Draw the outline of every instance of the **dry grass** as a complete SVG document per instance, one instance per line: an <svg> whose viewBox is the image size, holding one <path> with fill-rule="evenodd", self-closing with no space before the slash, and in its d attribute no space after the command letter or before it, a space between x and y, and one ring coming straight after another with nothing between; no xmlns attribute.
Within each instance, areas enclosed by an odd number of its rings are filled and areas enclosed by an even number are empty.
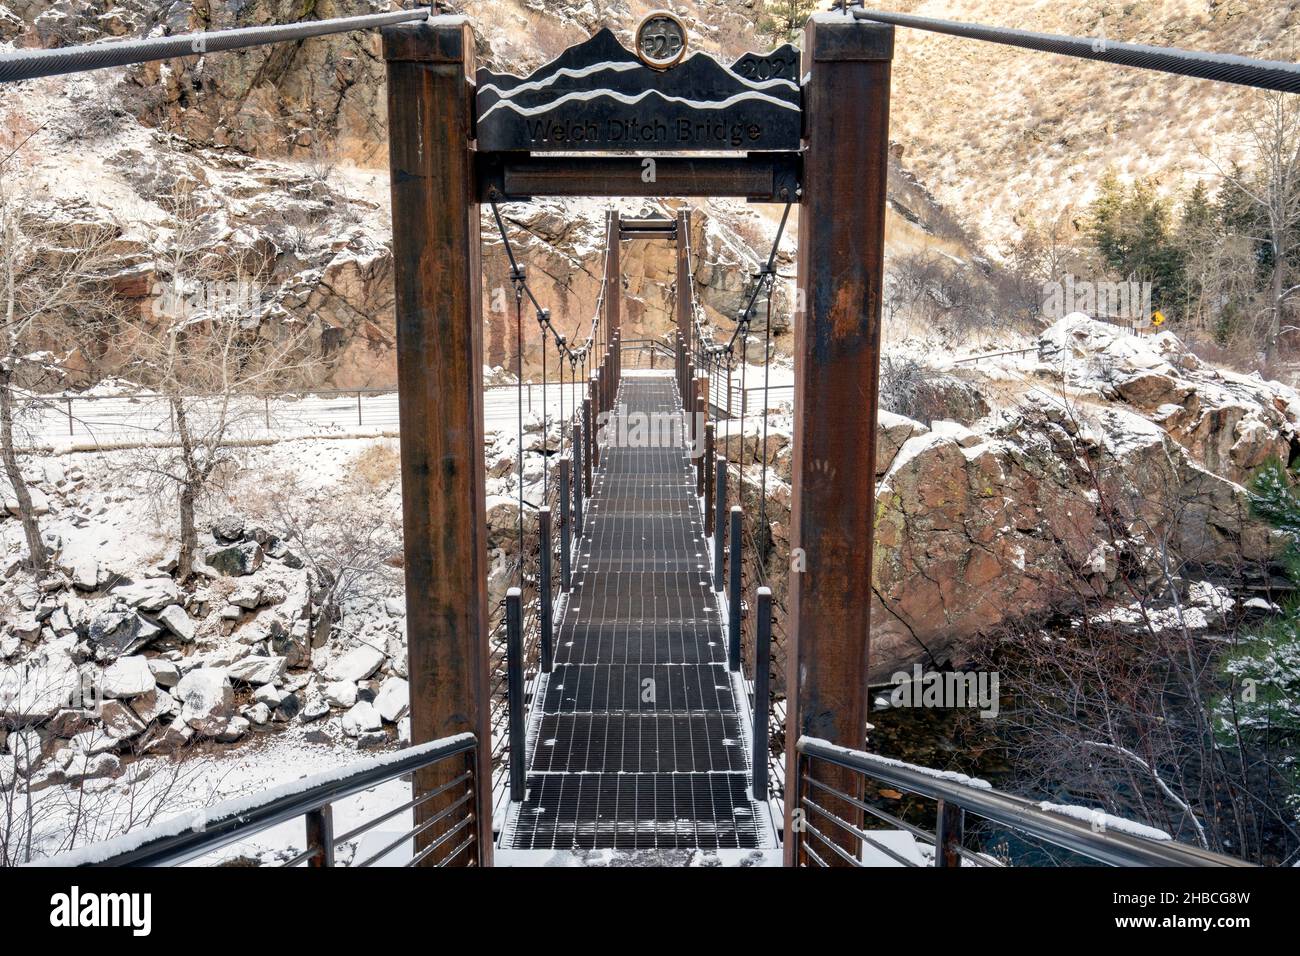
<svg viewBox="0 0 1300 956"><path fill-rule="evenodd" d="M907 166L995 246L1017 230L1023 216L1047 220L1065 208L1084 209L1105 169L1113 166L1123 178L1154 177L1171 191L1214 172L1202 151L1222 162L1233 160L1230 132L1251 94L1223 84L1165 76L909 30L898 30L890 137L905 146ZM1104 18L1107 39L1169 45L1293 61L1300 50L1300 34L1289 5L1245 0L1162 0L1146 3L1115 3L1099 0L888 0L881 6L928 16L1095 37Z"/></svg>
<svg viewBox="0 0 1300 956"><path fill-rule="evenodd" d="M350 475L369 490L376 491L386 488L398 480L400 469L400 454L396 444L390 441L386 441L373 444L360 451L349 465Z"/></svg>

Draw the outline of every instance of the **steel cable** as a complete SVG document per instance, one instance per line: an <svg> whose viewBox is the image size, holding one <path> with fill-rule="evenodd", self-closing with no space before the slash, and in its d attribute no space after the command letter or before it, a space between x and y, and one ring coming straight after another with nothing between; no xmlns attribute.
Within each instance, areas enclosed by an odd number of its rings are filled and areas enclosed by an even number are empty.
<svg viewBox="0 0 1300 956"><path fill-rule="evenodd" d="M429 19L430 7L377 14L305 22L190 33L167 37L109 41L48 50L29 50L0 54L0 82L11 82L187 56L194 56L360 30Z"/></svg>
<svg viewBox="0 0 1300 956"><path fill-rule="evenodd" d="M1300 65L1283 61L1260 60L1237 55L1212 53L1108 40L1104 37L1078 37L1050 34L910 15L854 8L851 12L856 19L892 24L898 26L1112 64L1289 93L1300 93Z"/></svg>

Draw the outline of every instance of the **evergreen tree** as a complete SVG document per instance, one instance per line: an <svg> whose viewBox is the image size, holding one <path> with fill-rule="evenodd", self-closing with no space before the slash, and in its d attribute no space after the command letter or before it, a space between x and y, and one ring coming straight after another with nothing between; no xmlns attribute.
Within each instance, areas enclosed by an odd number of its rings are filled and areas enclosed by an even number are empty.
<svg viewBox="0 0 1300 956"><path fill-rule="evenodd" d="M1151 283L1153 287L1153 304L1160 309L1175 308L1184 298L1184 267L1182 251L1172 233L1170 203L1159 196L1152 181L1140 180L1125 188L1112 171L1108 172L1100 183L1100 195L1090 207L1086 225L1086 232L1107 266L1123 279Z"/></svg>
<svg viewBox="0 0 1300 956"><path fill-rule="evenodd" d="M1300 811L1300 602L1291 600L1278 616L1248 632L1221 663L1228 689L1215 705L1216 729L1224 747L1241 748L1243 761L1254 763L1262 754L1263 762L1277 767L1290 781L1289 806ZM1251 510L1289 540L1282 562L1289 580L1300 586L1300 505L1289 474L1281 464L1273 461L1262 468L1251 484ZM1254 751L1251 759L1245 751Z"/></svg>

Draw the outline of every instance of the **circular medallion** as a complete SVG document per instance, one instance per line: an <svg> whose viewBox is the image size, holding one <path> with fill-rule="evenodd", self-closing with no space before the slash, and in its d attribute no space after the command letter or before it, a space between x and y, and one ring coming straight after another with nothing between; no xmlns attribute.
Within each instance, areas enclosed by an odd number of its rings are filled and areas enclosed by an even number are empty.
<svg viewBox="0 0 1300 956"><path fill-rule="evenodd" d="M687 44L685 27L681 20L670 12L661 10L649 13L640 23L636 32L636 51L642 62L656 70L666 70L681 61L685 54Z"/></svg>

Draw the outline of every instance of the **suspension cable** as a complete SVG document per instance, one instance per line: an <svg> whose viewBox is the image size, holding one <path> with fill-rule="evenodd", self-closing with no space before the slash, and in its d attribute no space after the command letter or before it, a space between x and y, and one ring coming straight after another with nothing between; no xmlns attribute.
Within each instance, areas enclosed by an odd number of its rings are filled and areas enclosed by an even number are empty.
<svg viewBox="0 0 1300 956"><path fill-rule="evenodd" d="M1077 37L1036 32L856 8L851 11L854 18L1056 54L1160 72L1290 93L1300 92L1300 64L1256 59L1236 55L1212 53L1110 40L1104 37Z"/></svg>
<svg viewBox="0 0 1300 956"><path fill-rule="evenodd" d="M29 50L0 54L0 82L11 82L187 56L194 56L360 30L429 19L430 7L420 7L395 12L294 23L189 33L168 37L108 41L55 49Z"/></svg>
<svg viewBox="0 0 1300 956"><path fill-rule="evenodd" d="M764 342L763 413L762 443L760 448L761 468L760 519L760 529L764 534L762 557L766 562L768 521L767 508L767 439L770 414L769 390L771 347L772 299L775 275L769 271L766 276L766 316Z"/></svg>
<svg viewBox="0 0 1300 956"><path fill-rule="evenodd" d="M525 546L524 541L524 490L523 361L522 306L525 284L524 274L512 259L511 278L515 293L516 311L515 331L516 337L517 413L517 457L519 586L522 591L524 581Z"/></svg>

